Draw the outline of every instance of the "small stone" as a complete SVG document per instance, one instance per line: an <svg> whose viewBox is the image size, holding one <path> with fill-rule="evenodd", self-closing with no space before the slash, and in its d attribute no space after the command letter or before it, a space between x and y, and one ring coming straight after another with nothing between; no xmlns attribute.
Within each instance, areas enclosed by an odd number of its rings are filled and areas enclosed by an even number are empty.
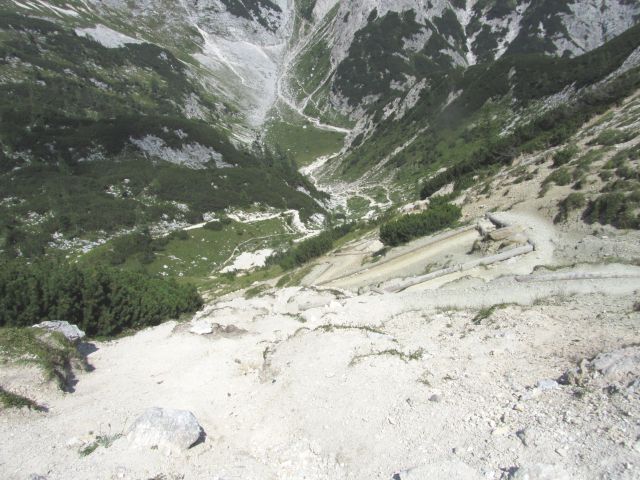
<svg viewBox="0 0 640 480"><path fill-rule="evenodd" d="M491 434L495 436L503 436L509 433L509 428L505 426L501 426L492 430Z"/></svg>
<svg viewBox="0 0 640 480"><path fill-rule="evenodd" d="M530 435L527 429L523 429L516 432L516 436L520 439L524 446L530 446Z"/></svg>
<svg viewBox="0 0 640 480"><path fill-rule="evenodd" d="M194 334L199 335L208 335L213 333L213 324L206 320L201 320L193 323L189 331Z"/></svg>
<svg viewBox="0 0 640 480"><path fill-rule="evenodd" d="M539 389L542 391L550 390L559 389L560 387L557 381L550 379L539 380L537 387Z"/></svg>
<svg viewBox="0 0 640 480"><path fill-rule="evenodd" d="M429 401L431 402L438 403L442 401L441 396L437 394L434 394L429 397Z"/></svg>
<svg viewBox="0 0 640 480"><path fill-rule="evenodd" d="M518 412L522 412L525 410L525 406L521 403L516 403L513 408L513 410L520 411Z"/></svg>

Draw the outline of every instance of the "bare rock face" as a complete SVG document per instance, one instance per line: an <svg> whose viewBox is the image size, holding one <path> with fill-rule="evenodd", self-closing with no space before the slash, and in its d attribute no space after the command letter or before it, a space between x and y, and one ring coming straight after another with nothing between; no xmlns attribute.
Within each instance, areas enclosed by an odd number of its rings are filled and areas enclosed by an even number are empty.
<svg viewBox="0 0 640 480"><path fill-rule="evenodd" d="M640 382L640 347L634 346L613 351L601 353L591 360L583 359L576 368L566 372L561 379L561 383L583 387L589 385L613 391L625 390L631 393L639 390Z"/></svg>
<svg viewBox="0 0 640 480"><path fill-rule="evenodd" d="M201 439L204 433L195 416L189 411L166 409L154 407L145 411L132 425L127 435L128 439L133 447L141 447L156 448L168 455L185 452Z"/></svg>
<svg viewBox="0 0 640 480"><path fill-rule="evenodd" d="M193 322L188 332L198 335L217 335L225 337L230 337L239 336L248 332L245 330L240 328L233 324L223 325L205 319L203 320L198 320Z"/></svg>
<svg viewBox="0 0 640 480"><path fill-rule="evenodd" d="M39 328L51 332L59 332L70 341L74 343L85 337L85 333L76 326L66 321L55 320L57 321L45 321L33 326L33 328Z"/></svg>

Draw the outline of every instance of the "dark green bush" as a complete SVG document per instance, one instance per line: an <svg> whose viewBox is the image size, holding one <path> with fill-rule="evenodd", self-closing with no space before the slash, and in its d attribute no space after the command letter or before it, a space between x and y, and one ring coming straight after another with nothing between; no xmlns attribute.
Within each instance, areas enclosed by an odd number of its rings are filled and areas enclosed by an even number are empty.
<svg viewBox="0 0 640 480"><path fill-rule="evenodd" d="M183 313L197 311L202 305L202 300L195 287L156 277L107 267L70 264L55 260L42 259L31 264L18 260L3 264L0 270L0 326L19 327L29 326L45 320L64 320L77 325L89 335L108 336L117 334L128 329L135 329L158 324L166 319L176 318Z"/></svg>
<svg viewBox="0 0 640 480"><path fill-rule="evenodd" d="M222 231L224 228L232 223L232 220L227 217L223 217L219 220L216 220L206 223L204 227L206 229L214 231Z"/></svg>
<svg viewBox="0 0 640 480"><path fill-rule="evenodd" d="M542 185L546 185L550 183L554 183L559 186L564 186L570 184L572 180L572 177L569 171L565 168L561 168L548 175L542 183Z"/></svg>
<svg viewBox="0 0 640 480"><path fill-rule="evenodd" d="M445 202L434 199L431 204L428 210L419 214L406 215L396 220L383 224L380 229L380 239L385 245L392 246L396 246L407 242L415 238L426 235L431 234L443 229L454 225L461 215L461 211L459 207Z"/></svg>
<svg viewBox="0 0 640 480"><path fill-rule="evenodd" d="M558 167L566 164L573 159L574 156L578 153L578 149L576 145L570 145L561 150L556 152L553 158L553 167Z"/></svg>
<svg viewBox="0 0 640 480"><path fill-rule="evenodd" d="M584 214L585 221L589 223L599 223L605 225L611 225L617 228L626 229L640 229L640 218L637 211L640 204L634 195L626 195L620 192L604 193L594 200L590 202Z"/></svg>
<svg viewBox="0 0 640 480"><path fill-rule="evenodd" d="M350 232L355 228L354 224L348 223L323 232L317 236L304 240L285 252L280 253L269 258L267 264L277 264L286 270L294 268L323 255L331 250L334 245L334 241L344 236Z"/></svg>
<svg viewBox="0 0 640 480"><path fill-rule="evenodd" d="M554 220L555 223L559 223L567 220L569 212L583 207L587 204L583 193L572 193L559 203L559 211Z"/></svg>

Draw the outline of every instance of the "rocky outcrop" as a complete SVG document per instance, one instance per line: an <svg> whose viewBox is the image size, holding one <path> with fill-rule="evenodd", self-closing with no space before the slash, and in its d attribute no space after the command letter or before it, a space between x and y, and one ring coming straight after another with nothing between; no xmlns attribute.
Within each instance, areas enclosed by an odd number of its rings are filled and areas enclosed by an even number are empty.
<svg viewBox="0 0 640 480"><path fill-rule="evenodd" d="M133 447L145 447L157 449L168 455L184 452L204 437L204 432L192 412L182 410L164 409L155 407L147 410L135 421L129 430L127 437Z"/></svg>
<svg viewBox="0 0 640 480"><path fill-rule="evenodd" d="M57 320L55 321L45 321L33 326L33 328L37 328L52 332L56 332L60 333L68 340L75 343L85 337L85 333L76 326L66 321Z"/></svg>
<svg viewBox="0 0 640 480"><path fill-rule="evenodd" d="M601 353L591 360L585 359L581 360L576 368L567 371L560 380L562 384L582 387L599 388L612 393L623 391L629 393L640 392L640 347L632 346L613 351Z"/></svg>

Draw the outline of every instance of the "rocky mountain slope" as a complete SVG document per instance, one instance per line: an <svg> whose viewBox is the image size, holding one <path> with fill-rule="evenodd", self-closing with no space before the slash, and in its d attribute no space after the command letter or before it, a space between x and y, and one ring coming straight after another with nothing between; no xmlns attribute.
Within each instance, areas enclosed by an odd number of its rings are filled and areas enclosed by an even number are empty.
<svg viewBox="0 0 640 480"><path fill-rule="evenodd" d="M492 148L497 139L564 103L579 100L586 88L615 72L630 71L637 63L638 31L618 36L637 22L640 9L635 2L616 0L604 2L378 2L206 0L200 2L36 0L28 2L13 1L3 4L1 86L7 101L2 106L2 216L30 220L4 223L5 237L29 237L28 251L42 252L55 236L58 246L77 236L105 238L144 225L166 225L169 230L219 214L225 208L252 208L253 204L300 211L304 221L324 208L312 186L294 171L288 156L306 164L325 154L304 172L334 195L331 206L357 219L416 195L416 184L438 171ZM274 155L251 143L258 138L282 153ZM47 186L39 191L31 180L37 177ZM61 191L66 183L74 184L69 196Z"/></svg>
<svg viewBox="0 0 640 480"><path fill-rule="evenodd" d="M105 479L487 479L638 479L640 466L640 30L640 4L631 0L580 1L252 0L5 0L0 7L0 222L4 261L13 266L0 280L0 477L12 480ZM89 334L123 334L116 338L87 338L69 324L52 322L33 329L31 318L68 311ZM91 251L64 259L31 260L83 236ZM447 228L418 238L414 227L427 217ZM382 244L390 225L405 236L403 245ZM195 315L202 298L181 282L196 281L207 302Z"/></svg>
<svg viewBox="0 0 640 480"><path fill-rule="evenodd" d="M485 183L478 182L456 198L463 208L463 226L383 252L375 231L346 243L298 272L304 286L281 288L273 281L211 301L195 316L108 341L86 341L79 349L92 369L75 368L67 377L73 392L61 393L34 363L17 362L1 352L0 385L36 403L0 412L0 472L8 479L156 478L329 479L509 479L552 480L581 478L635 479L639 470L640 355L639 351L640 231L584 222L587 204L623 182L637 189L640 141L638 132L640 97L637 92L580 128L566 144L520 157ZM581 194L585 203L566 204L566 197ZM507 254L499 261L488 263L495 254ZM611 130L628 132L611 139Z"/></svg>
<svg viewBox="0 0 640 480"><path fill-rule="evenodd" d="M167 5L142 5L131 10L118 2L4 2L0 19L0 88L4 100L0 109L0 180L2 195L0 206L5 252L20 243L21 255L41 254L53 241L57 246L76 238L100 240L145 227L166 232L221 216L226 208L277 208L283 211L295 209L303 220L323 211L322 196L300 174L287 156L250 143L255 137L247 136L255 104L245 93L229 90L238 81L229 79L229 66L235 62L223 60L213 69L211 48L222 48L194 26L190 15L214 15L201 4L202 12L183 10L180 15ZM233 38L233 32L244 32L251 21L223 11L220 15L231 18L224 29L216 20L217 34L240 46L247 44L245 37ZM269 18L256 37L264 40L266 52L275 44L277 17ZM258 85L256 79L248 78L245 84ZM264 100L262 86L256 98ZM251 106L238 101L247 98Z"/></svg>

